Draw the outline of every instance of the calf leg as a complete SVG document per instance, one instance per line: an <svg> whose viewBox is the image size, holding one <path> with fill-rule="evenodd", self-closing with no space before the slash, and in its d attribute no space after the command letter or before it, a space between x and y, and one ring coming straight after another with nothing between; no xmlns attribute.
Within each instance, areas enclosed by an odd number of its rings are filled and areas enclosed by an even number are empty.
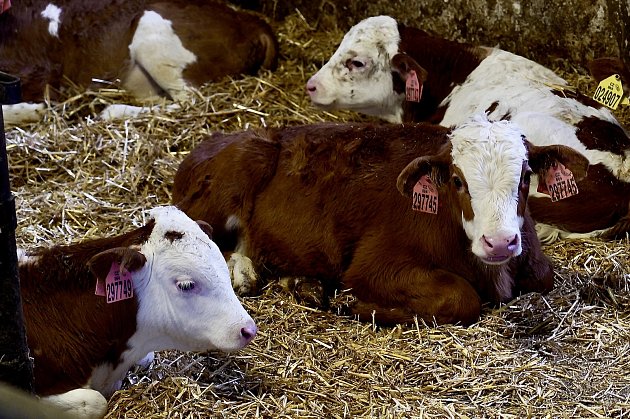
<svg viewBox="0 0 630 419"><path fill-rule="evenodd" d="M349 310L363 321L374 321L378 324L387 325L412 322L416 316L429 324L459 323L468 326L478 320L481 310L481 302L476 290L463 278L443 270L427 270L414 267L408 267L389 272L391 275L382 274L375 277L365 276L370 271L366 266L360 267L354 264L344 276L344 286L353 288L351 292L358 298ZM380 265L380 271L387 269Z"/></svg>
<svg viewBox="0 0 630 419"><path fill-rule="evenodd" d="M103 395L97 391L92 389L83 388L73 390L62 394L44 397L43 402L51 404L68 413L76 417L94 419L104 417L107 410L107 401Z"/></svg>
<svg viewBox="0 0 630 419"><path fill-rule="evenodd" d="M232 253L224 256L226 258L229 272L232 279L232 286L236 294L240 296L251 295L257 290L258 276L251 260L247 257L237 252Z"/></svg>
<svg viewBox="0 0 630 419"><path fill-rule="evenodd" d="M188 94L188 86L183 77L184 68L196 60L196 56L185 48L179 38L172 29L171 22L162 18L159 14L152 11L147 11L140 20L130 46L129 45L131 59L135 64L131 69L124 82L125 88L139 96L152 95L161 89L165 92L174 100L184 100Z"/></svg>

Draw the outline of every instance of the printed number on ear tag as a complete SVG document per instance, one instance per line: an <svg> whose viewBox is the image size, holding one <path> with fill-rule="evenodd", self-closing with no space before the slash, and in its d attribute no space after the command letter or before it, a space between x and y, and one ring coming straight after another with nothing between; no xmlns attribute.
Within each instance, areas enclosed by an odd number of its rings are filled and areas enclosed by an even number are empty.
<svg viewBox="0 0 630 419"><path fill-rule="evenodd" d="M130 272L128 271L121 272L119 263L113 262L105 281L104 287L102 281L97 281L95 293L97 295L105 296L107 303L111 303L131 298L133 297L133 280Z"/></svg>
<svg viewBox="0 0 630 419"><path fill-rule="evenodd" d="M426 174L418 180L413 189L413 195L412 210L433 214L437 214L438 208L438 194L437 189L431 180Z"/></svg>
<svg viewBox="0 0 630 419"><path fill-rule="evenodd" d="M406 100L413 102L419 102L422 94L422 88L423 86L419 83L416 72L413 70L411 70L406 80Z"/></svg>
<svg viewBox="0 0 630 419"><path fill-rule="evenodd" d="M628 102L628 98L625 98L623 102L621 102L623 94L623 88L619 74L614 74L600 82L592 98L599 103L612 109L616 110L620 102L624 104Z"/></svg>
<svg viewBox="0 0 630 419"><path fill-rule="evenodd" d="M543 192L540 187L538 191L546 193L551 196L552 203L553 202L578 194L578 188L572 172L561 163L555 162L547 171L545 179L545 183L547 190Z"/></svg>

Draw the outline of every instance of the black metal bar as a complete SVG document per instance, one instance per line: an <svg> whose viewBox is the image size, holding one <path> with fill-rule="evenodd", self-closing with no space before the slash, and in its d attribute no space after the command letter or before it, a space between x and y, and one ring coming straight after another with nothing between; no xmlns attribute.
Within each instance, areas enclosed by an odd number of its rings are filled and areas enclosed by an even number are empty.
<svg viewBox="0 0 630 419"><path fill-rule="evenodd" d="M28 350L21 299L17 260L15 233L17 225L17 219L15 209L15 201L10 189L9 175L3 114L0 106L0 380L6 382L29 392L33 393L33 367ZM8 104L20 102L20 79L0 72L0 104Z"/></svg>
<svg viewBox="0 0 630 419"><path fill-rule="evenodd" d="M0 71L0 104L13 104L21 102L21 85L19 77Z"/></svg>

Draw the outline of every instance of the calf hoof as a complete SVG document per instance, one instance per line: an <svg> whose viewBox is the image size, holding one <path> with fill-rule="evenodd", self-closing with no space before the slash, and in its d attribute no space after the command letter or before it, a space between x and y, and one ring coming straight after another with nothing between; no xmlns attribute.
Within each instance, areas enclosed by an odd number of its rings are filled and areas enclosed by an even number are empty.
<svg viewBox="0 0 630 419"><path fill-rule="evenodd" d="M230 275L232 279L232 285L236 294L242 296L251 295L256 291L258 282L258 277L251 260L247 257L238 253L232 253L227 263Z"/></svg>
<svg viewBox="0 0 630 419"><path fill-rule="evenodd" d="M286 290L292 293L299 302L309 307L320 308L326 307L328 304L324 288L320 280L304 277L285 277L280 279L280 285Z"/></svg>

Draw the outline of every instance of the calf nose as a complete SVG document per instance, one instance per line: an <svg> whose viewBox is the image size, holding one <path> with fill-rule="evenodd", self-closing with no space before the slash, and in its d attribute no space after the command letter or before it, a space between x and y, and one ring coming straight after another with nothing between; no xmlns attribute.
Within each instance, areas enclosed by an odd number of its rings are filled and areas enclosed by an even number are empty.
<svg viewBox="0 0 630 419"><path fill-rule="evenodd" d="M252 341L256 335L257 333L257 326L254 324L241 328L241 334L242 338L246 341L246 344Z"/></svg>
<svg viewBox="0 0 630 419"><path fill-rule="evenodd" d="M483 235L481 241L482 241L483 249L490 258L507 258L513 256L518 247L519 241L518 235L514 234L512 235L507 235L487 236Z"/></svg>
<svg viewBox="0 0 630 419"><path fill-rule="evenodd" d="M310 79L309 79L306 85L306 89L309 94L312 94L316 92L317 88L316 84L313 80L312 78Z"/></svg>

